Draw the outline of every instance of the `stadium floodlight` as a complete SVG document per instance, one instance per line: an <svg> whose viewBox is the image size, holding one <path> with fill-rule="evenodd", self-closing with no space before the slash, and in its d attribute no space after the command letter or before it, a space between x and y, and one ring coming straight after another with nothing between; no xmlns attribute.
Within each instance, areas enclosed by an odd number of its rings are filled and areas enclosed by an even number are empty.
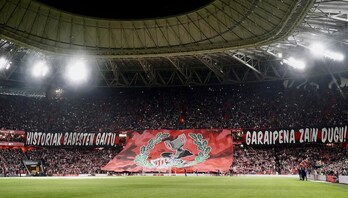
<svg viewBox="0 0 348 198"><path fill-rule="evenodd" d="M300 60L296 60L295 58L291 57L287 59L285 59L283 61L284 63L296 69L302 70L306 68L306 65L304 61Z"/></svg>
<svg viewBox="0 0 348 198"><path fill-rule="evenodd" d="M311 53L314 55L319 57L320 56L324 56L325 50L326 52L326 48L323 44L319 43L316 43L312 44L309 48Z"/></svg>
<svg viewBox="0 0 348 198"><path fill-rule="evenodd" d="M319 57L321 56L327 58L331 59L335 61L343 61L344 59L344 55L340 53L332 51L326 48L323 44L317 43L313 44L309 47L309 48L312 54Z"/></svg>
<svg viewBox="0 0 348 198"><path fill-rule="evenodd" d="M87 80L88 76L88 70L85 61L80 59L79 59L71 61L68 65L67 64L65 76L71 83L78 84L83 82Z"/></svg>
<svg viewBox="0 0 348 198"><path fill-rule="evenodd" d="M36 62L32 68L32 69L31 73L33 77L39 78L44 77L48 74L49 68L46 63L45 61L40 61Z"/></svg>
<svg viewBox="0 0 348 198"><path fill-rule="evenodd" d="M9 62L6 66L5 70L6 69L7 71L10 67L12 63L13 62Z"/></svg>
<svg viewBox="0 0 348 198"><path fill-rule="evenodd" d="M6 59L7 58L2 57L0 59L0 70L7 69L9 69L11 63Z"/></svg>
<svg viewBox="0 0 348 198"><path fill-rule="evenodd" d="M280 58L280 59L283 58L283 53L281 52L277 52L277 53L267 50L266 52L270 54L275 57Z"/></svg>
<svg viewBox="0 0 348 198"><path fill-rule="evenodd" d="M61 89L56 89L55 92L56 93L58 94L63 92L63 90Z"/></svg>
<svg viewBox="0 0 348 198"><path fill-rule="evenodd" d="M325 57L326 57L335 61L343 61L344 59L344 55L340 53L336 52L328 51L325 53Z"/></svg>

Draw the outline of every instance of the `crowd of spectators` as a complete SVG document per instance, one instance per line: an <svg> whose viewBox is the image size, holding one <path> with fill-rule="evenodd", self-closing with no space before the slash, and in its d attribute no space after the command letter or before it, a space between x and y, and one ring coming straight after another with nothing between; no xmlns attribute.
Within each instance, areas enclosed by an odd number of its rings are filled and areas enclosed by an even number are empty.
<svg viewBox="0 0 348 198"><path fill-rule="evenodd" d="M233 162L232 169L234 174L275 174L276 172L276 161L273 148L269 149L254 149L251 147L247 149L236 149L234 152Z"/></svg>
<svg viewBox="0 0 348 198"><path fill-rule="evenodd" d="M25 153L28 159L35 161L40 161L43 166L45 174L50 175L64 175L91 174L89 175L107 173L100 169L107 164L110 160L114 158L119 151L118 149L65 149L53 148L51 149L30 150Z"/></svg>
<svg viewBox="0 0 348 198"><path fill-rule="evenodd" d="M119 151L119 149L107 149L109 148L101 149L83 149L65 148L67 149L59 148L44 148L42 149L36 149L23 152L19 149L0 149L0 160L1 170L0 174L10 176L18 176L21 174L33 174L35 175L39 172L44 173L44 175L70 175L87 174L91 175L108 173L100 168L104 166L112 159L114 158ZM24 161L29 161L36 162L39 167L40 171L33 173L24 166Z"/></svg>
<svg viewBox="0 0 348 198"><path fill-rule="evenodd" d="M0 96L0 126L5 129L13 129L29 131L109 131L155 129L208 128L233 128L237 127L246 128L309 127L318 127L318 125L338 125L347 124L348 110L347 98L342 96L341 91L328 89L286 89L278 85L263 86L251 85L242 85L238 86L228 86L184 88L148 89L125 90L109 94L64 98L32 98L17 96ZM347 95L348 91L343 88L343 94Z"/></svg>
<svg viewBox="0 0 348 198"><path fill-rule="evenodd" d="M336 126L348 124L348 89L344 88L340 90L307 88L307 89L285 88L280 84L253 84L245 85L241 84L237 86L224 86L173 88L119 89L108 93L78 96L35 98L19 96L0 96L0 128L11 130L62 132L66 131L83 132L102 131L109 132L127 130L162 129L205 128L275 128ZM308 168L317 166L314 170L320 173L347 173L347 151L334 154L333 149L309 148L282 149L280 148L246 149L235 150L233 168L235 173L243 173L294 174L299 164L307 163ZM73 174L84 173L89 174L101 172L100 167L108 162L119 151L107 150L44 149L26 152L26 158L44 161L47 174ZM21 155L13 154L7 150L1 150L0 161L4 164L16 163L13 172L20 167ZM5 159L19 159L9 161Z"/></svg>
<svg viewBox="0 0 348 198"><path fill-rule="evenodd" d="M290 174L294 175L298 174L298 169L305 168L309 173L323 175L348 175L348 151L344 147L320 145L312 145L310 146L276 147L272 148L255 149L250 147L246 148L239 148L234 151L234 159L232 167L233 173L238 174Z"/></svg>
<svg viewBox="0 0 348 198"><path fill-rule="evenodd" d="M0 149L0 174L5 175L19 175L24 173L25 175L26 171L23 162L23 155L22 150L18 149Z"/></svg>
<svg viewBox="0 0 348 198"><path fill-rule="evenodd" d="M305 168L309 173L325 175L348 175L348 153L347 149L340 147L336 147L321 145L311 146L263 148L238 148L234 150L234 154L232 168L233 174L289 174L296 175L299 168ZM40 149L30 150L24 153L19 149L0 149L0 156L1 174L6 175L16 175L28 173L26 168L24 167L23 160L29 160L39 162L43 169L42 171L47 175L70 175L87 174L91 175L108 173L100 169L118 154L120 150L116 149L80 149L68 148L64 149L60 148L44 148Z"/></svg>

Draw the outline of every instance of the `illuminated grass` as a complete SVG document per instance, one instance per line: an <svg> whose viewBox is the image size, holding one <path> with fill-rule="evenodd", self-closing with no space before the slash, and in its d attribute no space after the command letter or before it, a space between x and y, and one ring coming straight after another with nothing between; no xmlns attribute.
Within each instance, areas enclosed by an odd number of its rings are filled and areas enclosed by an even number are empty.
<svg viewBox="0 0 348 198"><path fill-rule="evenodd" d="M284 198L303 197L308 198L313 197L317 198L324 197L348 197L348 185L342 185L301 181L294 178L244 177L158 177L144 176L146 177L104 178L82 179L56 179L52 178L48 179L42 178L36 179L10 178L0 179L0 197L5 198L9 197L13 198L20 197L43 197L47 198L66 197L118 197L116 198L133 197L139 198L144 197L165 197L163 198L175 197L179 198L186 197L197 197L201 198L206 197L231 197L235 198L244 197L255 197L259 198L266 197L286 197Z"/></svg>

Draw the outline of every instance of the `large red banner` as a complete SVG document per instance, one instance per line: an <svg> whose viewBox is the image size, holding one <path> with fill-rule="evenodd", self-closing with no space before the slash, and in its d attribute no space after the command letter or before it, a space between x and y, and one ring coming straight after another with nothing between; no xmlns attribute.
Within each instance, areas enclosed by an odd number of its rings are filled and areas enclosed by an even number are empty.
<svg viewBox="0 0 348 198"><path fill-rule="evenodd" d="M143 171L147 172L154 171L158 171L165 172L169 170L177 172L181 172L185 169L189 172L193 171L206 172L228 171L232 163L232 157L233 147L231 134L231 130L201 130L193 129L191 130L146 130L141 133L133 132L131 137L122 151L102 169L105 170L119 172L127 171L132 172L138 172Z"/></svg>

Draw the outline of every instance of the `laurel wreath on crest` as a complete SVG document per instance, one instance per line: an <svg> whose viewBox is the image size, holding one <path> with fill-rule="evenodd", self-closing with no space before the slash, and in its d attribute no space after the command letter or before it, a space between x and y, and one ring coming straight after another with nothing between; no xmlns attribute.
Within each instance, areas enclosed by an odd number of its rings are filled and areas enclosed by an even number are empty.
<svg viewBox="0 0 348 198"><path fill-rule="evenodd" d="M203 138L202 134L198 134L190 133L189 136L193 139L194 143L197 147L198 150L200 151L194 161L189 162L183 166L186 167L191 166L196 164L199 163L203 162L210 157L209 154L211 152L211 148L212 147L208 146L208 141L204 139Z"/></svg>
<svg viewBox="0 0 348 198"><path fill-rule="evenodd" d="M142 166L148 168L154 168L155 166L148 161L148 157L149 153L154 147L156 145L164 140L170 136L168 133L164 133L160 132L153 138L149 140L147 145L145 146L141 146L140 150L140 154L136 156L134 161L138 166ZM209 154L211 152L211 148L212 147L208 146L208 141L204 139L203 138L202 134L198 134L190 133L189 136L193 139L194 143L197 147L197 149L201 152L199 152L194 161L191 161L185 164L178 165L177 167L180 168L185 167L192 166L198 163L203 162L210 157Z"/></svg>
<svg viewBox="0 0 348 198"><path fill-rule="evenodd" d="M169 137L170 136L168 133L164 133L160 132L161 133L157 133L157 135L153 138L149 140L147 145L145 146L141 146L140 150L140 154L136 156L134 161L137 165L149 168L151 168L155 167L153 164L149 163L147 159L150 151L154 148L155 145L161 142L162 142L162 140Z"/></svg>

